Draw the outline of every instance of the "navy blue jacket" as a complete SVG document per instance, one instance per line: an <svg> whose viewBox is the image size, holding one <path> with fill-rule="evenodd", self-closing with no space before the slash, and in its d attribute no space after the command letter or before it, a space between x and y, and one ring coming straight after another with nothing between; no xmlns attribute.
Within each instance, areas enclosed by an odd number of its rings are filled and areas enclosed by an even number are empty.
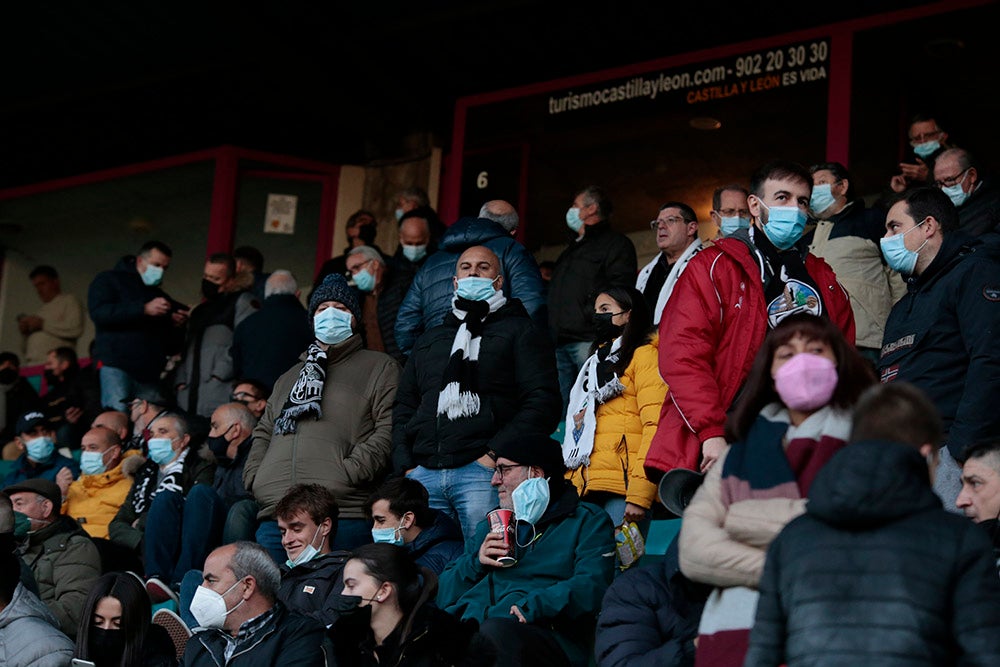
<svg viewBox="0 0 1000 667"><path fill-rule="evenodd" d="M760 597L745 663L747 667L867 665L873 667L890 666L1000 665L1000 585L987 533L967 519L945 511L930 486L927 462L914 447L883 441L863 441L843 448L821 469L810 488L807 512L788 524L770 546L759 588Z"/></svg>
<svg viewBox="0 0 1000 667"><path fill-rule="evenodd" d="M679 570L677 540L670 545L662 564L646 567L635 567L616 579L606 592L598 619L595 647L595 656L599 667L689 667L694 665L695 648L693 643L698 634L698 626L705 601L711 588L686 579Z"/></svg>
<svg viewBox="0 0 1000 667"><path fill-rule="evenodd" d="M921 274L909 278L907 292L893 308L887 321L878 368L883 382L899 380L914 384L926 392L942 415L949 452L959 461L966 446L1000 434L1000 347L996 344L1000 331L1000 260L997 249L957 232L946 235L937 256Z"/></svg>
<svg viewBox="0 0 1000 667"><path fill-rule="evenodd" d="M430 527L424 528L412 542L404 545L411 558L418 566L422 566L432 571L435 575L439 575L451 561L455 560L464 550L463 536L460 528L452 519L439 510L431 509L435 519Z"/></svg>
<svg viewBox="0 0 1000 667"><path fill-rule="evenodd" d="M416 275L399 309L395 327L395 342L402 354L408 356L420 334L441 323L450 310L454 289L453 279L458 259L463 252L473 246L486 246L498 256L504 281L503 291L506 296L519 299L531 317L544 305L542 278L534 258L525 247L513 239L501 225L491 220L479 218L463 218L450 227L441 240L439 251L428 258Z"/></svg>
<svg viewBox="0 0 1000 667"><path fill-rule="evenodd" d="M295 295L283 294L269 296L263 302L260 310L250 315L238 324L234 332L231 353L233 360L235 377L255 380L271 388L277 379L287 370L298 363L300 355L314 339L313 327L307 312Z"/></svg>
<svg viewBox="0 0 1000 667"><path fill-rule="evenodd" d="M183 307L158 287L145 286L137 270L135 257L123 257L113 269L99 273L90 284L88 292L88 310L95 327L94 356L105 365L123 370L136 381L147 383L157 382L169 356L180 351L184 340L184 328L174 326L170 314L152 318L144 313L144 304L158 297L166 298L176 307Z"/></svg>
<svg viewBox="0 0 1000 667"><path fill-rule="evenodd" d="M80 474L79 464L73 459L65 457L55 451L49 462L31 464L28 459L27 453L23 453L14 461L9 473L2 482L2 487L18 484L29 479L39 478L54 482L59 471L64 467L69 468L75 480Z"/></svg>

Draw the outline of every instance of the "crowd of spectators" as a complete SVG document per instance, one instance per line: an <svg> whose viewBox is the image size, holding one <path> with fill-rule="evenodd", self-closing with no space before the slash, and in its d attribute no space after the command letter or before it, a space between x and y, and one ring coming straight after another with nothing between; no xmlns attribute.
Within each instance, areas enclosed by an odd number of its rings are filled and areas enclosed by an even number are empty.
<svg viewBox="0 0 1000 667"><path fill-rule="evenodd" d="M446 228L420 189L406 189L394 200L400 245L391 255L374 245L377 217L364 209L350 216L345 253L323 264L306 299L289 270L264 271L264 254L247 246L205 260L199 304L188 307L165 292L173 249L151 240L90 283L86 308L97 331L89 364L76 357L84 313L48 265L30 273L43 307L18 320L27 364L45 364L43 394L21 375L18 354L0 352L0 416L7 470L0 499L0 663L11 665L447 665L664 665L1000 664L1000 349L1000 198L985 170L928 116L909 126L914 155L889 182L888 195L870 205L859 197L844 164L769 161L742 183L719 183L712 200L713 238L699 238L696 211L685 201L666 201L648 224L658 252L641 268L631 239L614 228L611 194L597 185L566 194L569 241L555 263L539 263L515 237L521 218L510 203L494 199ZM679 536L663 554L643 554L652 521L681 516Z"/></svg>

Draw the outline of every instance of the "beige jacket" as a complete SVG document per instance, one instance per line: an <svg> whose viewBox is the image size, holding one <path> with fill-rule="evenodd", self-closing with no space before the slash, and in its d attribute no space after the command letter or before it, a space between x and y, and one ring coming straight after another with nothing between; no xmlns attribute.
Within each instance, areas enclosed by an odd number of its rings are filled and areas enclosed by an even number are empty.
<svg viewBox="0 0 1000 667"><path fill-rule="evenodd" d="M814 240L809 249L813 254L826 260L833 269L838 279L849 294L855 319L857 347L881 349L885 323L892 307L906 292L906 285L900 275L883 264L880 248L869 239L856 236L829 238L834 222L822 221L816 225Z"/></svg>
<svg viewBox="0 0 1000 667"><path fill-rule="evenodd" d="M787 523L805 511L805 499L776 498L763 500L746 500L735 503L726 508L721 499L721 471L729 450L727 449L708 472L704 482L685 511L679 538L679 558L681 570L689 579L719 587L743 586L756 588L761 577L768 545Z"/></svg>

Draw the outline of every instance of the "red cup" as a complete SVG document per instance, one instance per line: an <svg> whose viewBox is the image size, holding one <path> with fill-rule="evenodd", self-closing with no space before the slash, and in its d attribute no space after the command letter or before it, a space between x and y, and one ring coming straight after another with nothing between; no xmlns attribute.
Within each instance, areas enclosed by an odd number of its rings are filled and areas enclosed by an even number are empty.
<svg viewBox="0 0 1000 667"><path fill-rule="evenodd" d="M512 549L514 525L513 524L513 510L507 509L496 509L486 514L490 523L491 532L502 534L507 551L507 555L496 558L502 567L509 567L517 563L516 559L509 555Z"/></svg>

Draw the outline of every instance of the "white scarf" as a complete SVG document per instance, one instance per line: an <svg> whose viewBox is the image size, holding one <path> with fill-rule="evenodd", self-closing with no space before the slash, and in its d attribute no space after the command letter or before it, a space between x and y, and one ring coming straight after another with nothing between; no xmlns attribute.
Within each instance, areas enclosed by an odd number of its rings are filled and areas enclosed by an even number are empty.
<svg viewBox="0 0 1000 667"><path fill-rule="evenodd" d="M589 465L596 431L596 407L619 395L625 390L617 375L601 386L598 379L598 365L601 361L598 357L599 349L585 361L570 392L562 451L565 464L570 470ZM603 361L614 363L617 351L621 348L622 339L619 335L612 343L608 355Z"/></svg>
<svg viewBox="0 0 1000 667"><path fill-rule="evenodd" d="M658 325L663 311L680 276L684 271L688 263L703 247L702 241L698 237L688 246L673 266L661 288L653 314L653 325ZM638 275L636 283L636 289L643 293L653 270L660 258L659 252L647 265L642 268Z"/></svg>

